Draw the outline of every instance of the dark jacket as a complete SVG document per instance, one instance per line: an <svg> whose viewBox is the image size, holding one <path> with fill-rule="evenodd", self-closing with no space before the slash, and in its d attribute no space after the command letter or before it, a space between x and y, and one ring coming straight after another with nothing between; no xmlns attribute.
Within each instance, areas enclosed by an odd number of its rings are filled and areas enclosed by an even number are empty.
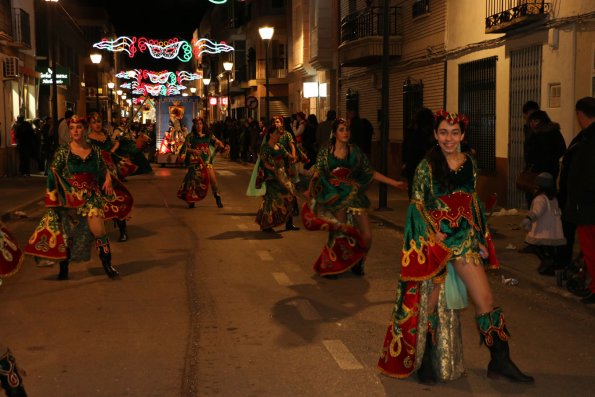
<svg viewBox="0 0 595 397"><path fill-rule="evenodd" d="M559 172L559 160L563 155L566 150L566 145L563 137L561 133L559 124L551 122L537 127L536 131L530 135L527 141L526 162L529 167L536 173L547 172L557 179Z"/></svg>
<svg viewBox="0 0 595 397"><path fill-rule="evenodd" d="M595 225L595 122L579 133L582 137L573 150L573 154L569 164L566 188L567 190L567 201L563 213L564 220L579 225Z"/></svg>

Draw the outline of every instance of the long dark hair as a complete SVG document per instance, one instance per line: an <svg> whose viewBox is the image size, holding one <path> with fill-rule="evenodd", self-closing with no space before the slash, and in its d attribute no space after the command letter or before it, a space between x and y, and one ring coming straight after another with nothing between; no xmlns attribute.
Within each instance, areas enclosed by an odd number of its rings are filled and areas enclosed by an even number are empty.
<svg viewBox="0 0 595 397"><path fill-rule="evenodd" d="M444 190L453 190L454 184L448 163L438 143L433 148L429 150L426 157L431 167L433 177ZM467 122L462 120L458 122L458 116L452 113L448 114L444 113L437 113L435 117L434 127L434 131L437 131L441 122L445 120L452 124L459 124L462 133L465 134L466 130ZM455 117L450 116L455 115Z"/></svg>

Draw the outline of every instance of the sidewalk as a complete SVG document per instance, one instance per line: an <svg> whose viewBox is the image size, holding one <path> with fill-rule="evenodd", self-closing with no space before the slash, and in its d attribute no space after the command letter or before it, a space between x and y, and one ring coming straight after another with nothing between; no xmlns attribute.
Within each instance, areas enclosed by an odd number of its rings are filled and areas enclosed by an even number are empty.
<svg viewBox="0 0 595 397"><path fill-rule="evenodd" d="M0 178L0 219L4 222L20 217L15 211L22 211L26 213L30 210L39 206L43 205L43 201L46 185L46 177L42 174L32 174L28 177L16 177Z"/></svg>
<svg viewBox="0 0 595 397"><path fill-rule="evenodd" d="M501 277L517 279L522 287L530 286L540 291L551 293L574 300L579 305L595 310L594 305L583 305L579 302L579 298L567 291L565 287L557 287L555 277L541 276L537 271L539 260L534 254L523 254L516 252L525 246L524 239L527 232L518 226L527 211L523 210L511 211L514 209L506 208L503 212L499 202L488 222L500 264ZM378 186L375 182L369 187L367 194L372 203L369 215L371 220L377 222L379 226L385 226L402 232L408 204L407 191L388 187L387 202L388 210L379 210L379 191ZM575 250L579 247L575 246Z"/></svg>

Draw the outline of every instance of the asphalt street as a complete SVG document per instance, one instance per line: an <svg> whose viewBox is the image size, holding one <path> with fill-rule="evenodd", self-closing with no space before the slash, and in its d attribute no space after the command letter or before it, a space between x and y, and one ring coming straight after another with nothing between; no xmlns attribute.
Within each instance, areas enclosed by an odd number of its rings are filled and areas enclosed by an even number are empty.
<svg viewBox="0 0 595 397"><path fill-rule="evenodd" d="M294 231L271 234L261 233L253 220L261 199L244 195L252 165L218 160L217 173L225 207L219 210L210 194L192 210L174 196L185 172L178 168L155 168L155 174L131 177L127 183L136 201L129 227L130 241L117 243L117 231L108 222L115 265L122 276L120 280L107 279L95 254L90 262L73 264L70 281L56 281L57 267L40 267L27 257L21 271L0 286L0 337L10 346L27 375L24 380L30 396L378 396L436 393L442 396L581 396L594 394L595 354L595 308L584 306L573 295L556 286L554 278L537 275L537 257L517 253L525 235L517 226L523 214L494 216L489 219L502 269L489 275L497 303L504 308L512 338L511 355L520 368L537 378L534 386L521 386L485 378L489 354L485 347L480 347L472 307L461 312L467 376L457 381L432 387L419 385L414 379L396 380L379 374L375 367L393 304L406 203L405 192L389 190L389 210L371 212L374 240L363 279L350 274L333 281L317 277L311 268L327 237L323 232ZM43 177L31 177L27 182L0 180L2 218L23 246L42 214ZM368 191L373 203L377 204L377 185ZM516 278L518 285L502 281Z"/></svg>

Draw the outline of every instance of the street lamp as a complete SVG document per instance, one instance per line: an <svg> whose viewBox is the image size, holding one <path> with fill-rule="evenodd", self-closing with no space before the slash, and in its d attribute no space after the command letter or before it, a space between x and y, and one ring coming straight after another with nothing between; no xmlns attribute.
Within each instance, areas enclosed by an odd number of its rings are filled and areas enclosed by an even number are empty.
<svg viewBox="0 0 595 397"><path fill-rule="evenodd" d="M115 83L113 82L109 82L107 83L108 89L108 95L109 93L108 100L108 111L107 120L108 126L111 125L112 112L113 90L115 87Z"/></svg>
<svg viewBox="0 0 595 397"><path fill-rule="evenodd" d="M211 80L210 78L203 78L204 92L205 113L205 119L208 124L208 88L210 84Z"/></svg>
<svg viewBox="0 0 595 397"><path fill-rule="evenodd" d="M223 67L227 74L227 115L231 117L231 108L230 89L230 81L231 71L233 68L233 62L223 62Z"/></svg>
<svg viewBox="0 0 595 397"><path fill-rule="evenodd" d="M52 78L52 92L51 101L52 119L54 134L54 141L53 143L56 148L59 144L59 138L58 129L59 125L58 120L58 96L57 79L56 72L57 74L56 54L56 41L55 30L53 26L54 22L54 10L50 3L54 3L59 0L45 0L48 5L47 10L48 14L47 18L48 24L49 55L51 60Z"/></svg>
<svg viewBox="0 0 595 397"><path fill-rule="evenodd" d="M268 47L271 39L272 39L274 32L274 27L263 27L259 28L259 32L261 39L265 41L265 77L266 99L266 114L267 126L270 122L270 109L269 86L268 59Z"/></svg>
<svg viewBox="0 0 595 397"><path fill-rule="evenodd" d="M99 98L99 65L101 61L102 57L101 53L95 52L97 53L91 53L90 56L92 63L96 65L96 109L98 113L100 113Z"/></svg>
<svg viewBox="0 0 595 397"><path fill-rule="evenodd" d="M197 88L195 87L190 87L190 89L192 96L194 96L197 90Z"/></svg>

